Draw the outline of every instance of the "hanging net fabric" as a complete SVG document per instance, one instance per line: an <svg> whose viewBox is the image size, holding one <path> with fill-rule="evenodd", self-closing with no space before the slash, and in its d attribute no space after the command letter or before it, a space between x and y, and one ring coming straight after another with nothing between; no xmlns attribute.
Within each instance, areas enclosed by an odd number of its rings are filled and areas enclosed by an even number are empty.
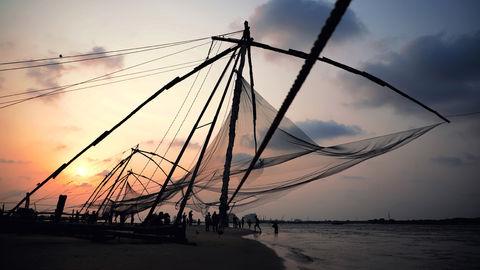
<svg viewBox="0 0 480 270"><path fill-rule="evenodd" d="M269 202L304 184L336 174L366 160L391 151L408 143L424 134L440 124L432 125L358 141L326 147L320 146L292 122L289 118L284 118L247 180L230 205L236 211L240 211ZM239 113L235 131L236 135L235 140L229 185L229 199L237 187L241 179L255 154L256 148L254 133L259 144L262 140L278 111L257 92L252 90L246 80L242 78L242 90ZM199 172L194 181L194 188L187 206L204 214L210 207L218 207L222 184L223 169L229 135L229 115L211 142L201 163ZM157 193L146 195L134 198L125 196L124 200L115 202L116 210L123 210L129 212L137 212L148 208L152 205ZM179 198L174 195L183 195L189 182L192 178L192 174L188 173L170 184L161 199L161 203L172 202L178 202ZM254 131L254 119L255 117L255 134ZM254 114L254 105L256 113L256 118Z"/></svg>

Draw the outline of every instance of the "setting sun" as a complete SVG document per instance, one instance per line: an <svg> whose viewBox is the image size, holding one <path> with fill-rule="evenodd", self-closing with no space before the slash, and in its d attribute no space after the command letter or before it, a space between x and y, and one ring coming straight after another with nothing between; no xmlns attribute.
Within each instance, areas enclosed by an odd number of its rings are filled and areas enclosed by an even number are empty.
<svg viewBox="0 0 480 270"><path fill-rule="evenodd" d="M75 171L78 176L80 176L85 177L88 173L88 169L86 167L80 166L78 167L77 167Z"/></svg>

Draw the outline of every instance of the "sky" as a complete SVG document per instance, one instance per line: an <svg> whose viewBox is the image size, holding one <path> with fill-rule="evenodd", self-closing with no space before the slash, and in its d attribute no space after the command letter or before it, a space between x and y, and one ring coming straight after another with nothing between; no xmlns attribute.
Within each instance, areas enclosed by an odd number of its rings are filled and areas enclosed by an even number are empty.
<svg viewBox="0 0 480 270"><path fill-rule="evenodd" d="M134 4L130 1L0 1L0 58L2 62L122 49L201 38L242 29L244 20L248 20L255 40L286 49L309 50L332 6L332 1L296 0L238 1L140 1ZM428 0L422 1L387 1L363 0L353 2L322 55L378 76L445 115L452 115L480 111L480 47L479 1ZM399 219L423 218L480 217L480 150L480 117L474 115L467 117L452 117L452 123L442 125L402 148L362 163L342 173L305 185L270 203L247 211L274 218L329 219L366 219L390 216ZM0 110L0 200L10 205L103 132L108 129L168 81L192 68L184 64L183 68L148 77L36 99ZM363 139L436 123L442 120L401 97L362 78L318 62L286 115L320 145L330 145ZM178 117L186 119L167 156L173 158L201 106L194 106L187 112L197 90L200 105L216 76L208 76L202 89L199 82L206 76L205 70L196 82L193 77L161 95L99 145L89 151L56 179L47 184L46 190L35 198L39 207L59 192L88 193L108 169L135 145L153 151L162 138L187 93L192 91ZM210 45L209 40L172 47L92 61L0 72L0 102L12 100L2 96L32 91L75 83L154 59L162 58L127 71L138 72L205 59ZM252 52L256 90L275 107L279 107L302 64L301 60L256 49ZM164 141L171 141L178 126L174 126ZM199 44L203 45L172 56L167 55ZM214 65L210 74L219 74L223 65ZM195 155L189 151L185 167ZM227 49L227 43L213 49ZM166 144L161 144L160 152L166 151ZM193 138L197 146L202 139Z"/></svg>

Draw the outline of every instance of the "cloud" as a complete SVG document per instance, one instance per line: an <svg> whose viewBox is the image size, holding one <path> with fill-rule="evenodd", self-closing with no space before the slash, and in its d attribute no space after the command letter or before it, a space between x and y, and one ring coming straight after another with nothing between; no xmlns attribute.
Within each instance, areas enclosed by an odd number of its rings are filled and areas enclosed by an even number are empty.
<svg viewBox="0 0 480 270"><path fill-rule="evenodd" d="M100 172L95 175L95 176L99 176L103 177L107 176L110 172L109 170L104 170Z"/></svg>
<svg viewBox="0 0 480 270"><path fill-rule="evenodd" d="M56 151L60 151L65 149L69 147L68 146L64 144L60 144L56 146L55 149Z"/></svg>
<svg viewBox="0 0 480 270"><path fill-rule="evenodd" d="M432 158L431 159L432 162L445 166L457 167L460 166L476 164L480 163L480 156L470 153L465 153L464 155L460 157L450 156L439 156Z"/></svg>
<svg viewBox="0 0 480 270"><path fill-rule="evenodd" d="M59 79L68 71L70 71L79 67L88 67L86 68L100 67L109 71L123 68L124 64L124 56L116 56L114 57L100 58L100 59L76 62L77 66L73 66L61 64L32 68L27 71L27 77L33 79L36 86L37 87L28 89L27 92L35 91L41 88L54 88L60 86ZM93 53L96 55L87 56L84 58L76 58L76 60L86 59L100 57L107 55L105 47L99 46L95 46L85 54ZM49 95L41 99L47 102L57 99L60 95ZM62 61L52 60L44 63L47 64L56 64ZM40 93L36 92L31 94L36 96ZM39 63L35 63L31 65L36 65ZM71 54L77 54L76 52Z"/></svg>
<svg viewBox="0 0 480 270"><path fill-rule="evenodd" d="M122 56L113 56L115 57L110 57L102 58L95 60L91 60L79 62L80 65L86 67L95 67L99 66L109 70L114 70L123 68L124 64L124 57ZM106 55L105 53L107 50L102 46L94 46L91 51L87 52L87 54L92 53L96 54L91 56L89 56L85 58L90 58L101 57Z"/></svg>
<svg viewBox="0 0 480 270"><path fill-rule="evenodd" d="M462 159L457 157L445 156L439 156L437 157L431 158L432 161L441 165L454 166L459 166L464 165L464 163Z"/></svg>
<svg viewBox="0 0 480 270"><path fill-rule="evenodd" d="M181 147L185 144L185 140L181 139L175 139L172 143L172 147ZM194 142L190 141L188 148L191 149L200 149L200 144L198 142Z"/></svg>
<svg viewBox="0 0 480 270"><path fill-rule="evenodd" d="M15 44L12 42L9 41L5 42L0 42L0 49L3 50L10 50L15 48Z"/></svg>
<svg viewBox="0 0 480 270"><path fill-rule="evenodd" d="M258 6L250 17L249 22L252 27L252 34L254 38L264 41L270 42L276 46L303 49L308 49L316 38L330 13L333 7L333 5L324 1L302 0L271 0L259 6ZM349 9L343 17L341 22L337 29L333 35L331 41L338 43L343 42L351 38L359 37L366 32L366 28L353 11Z"/></svg>
<svg viewBox="0 0 480 270"><path fill-rule="evenodd" d="M381 78L423 102L446 114L476 111L480 102L480 56L480 31L472 34L467 34L448 39L442 34L422 36L412 41L398 53L390 53L381 63L367 63L362 69ZM342 79L358 100L353 104L368 107L376 107L387 106L392 107L399 113L413 113L417 108L403 98L392 98L392 94L388 90L372 87L371 83L362 78L349 76Z"/></svg>
<svg viewBox="0 0 480 270"><path fill-rule="evenodd" d="M14 160L10 159L0 158L0 163L3 164L25 164L30 162L28 161L18 160Z"/></svg>
<svg viewBox="0 0 480 270"><path fill-rule="evenodd" d="M3 88L3 84L5 80L3 77L0 77L0 90L4 89Z"/></svg>
<svg viewBox="0 0 480 270"><path fill-rule="evenodd" d="M363 130L359 126L353 125L347 125L335 122L331 120L329 121L313 120L308 119L300 122L296 122L297 126L308 134L311 138L315 140L324 139L332 139L337 137L358 135L363 133Z"/></svg>
<svg viewBox="0 0 480 270"><path fill-rule="evenodd" d="M59 87L60 85L58 81L64 74L69 69L63 65L52 65L48 66L28 69L26 76L34 80L34 84L39 86L36 88L31 88L26 91L34 91L40 88L50 88ZM43 98L41 100L50 101L55 100L60 95L51 95ZM39 95L39 93L30 93L35 96ZM58 62L52 61L47 62L50 63L56 63Z"/></svg>
<svg viewBox="0 0 480 270"><path fill-rule="evenodd" d="M342 175L341 177L346 180L356 180L354 181L361 180L366 180L367 178L362 176L348 175Z"/></svg>
<svg viewBox="0 0 480 270"><path fill-rule="evenodd" d="M59 129L63 131L70 132L77 132L82 130L83 129L77 126L72 125L68 125L66 126L62 126L57 129Z"/></svg>

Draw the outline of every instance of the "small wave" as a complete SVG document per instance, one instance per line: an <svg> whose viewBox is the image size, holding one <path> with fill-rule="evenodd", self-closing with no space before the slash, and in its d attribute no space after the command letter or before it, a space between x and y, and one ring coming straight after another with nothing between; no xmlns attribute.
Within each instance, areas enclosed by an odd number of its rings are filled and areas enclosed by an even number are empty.
<svg viewBox="0 0 480 270"><path fill-rule="evenodd" d="M289 253L287 255L289 258L295 261L306 264L314 262L315 260L314 258L305 254L303 250L299 248L289 247L288 249Z"/></svg>

